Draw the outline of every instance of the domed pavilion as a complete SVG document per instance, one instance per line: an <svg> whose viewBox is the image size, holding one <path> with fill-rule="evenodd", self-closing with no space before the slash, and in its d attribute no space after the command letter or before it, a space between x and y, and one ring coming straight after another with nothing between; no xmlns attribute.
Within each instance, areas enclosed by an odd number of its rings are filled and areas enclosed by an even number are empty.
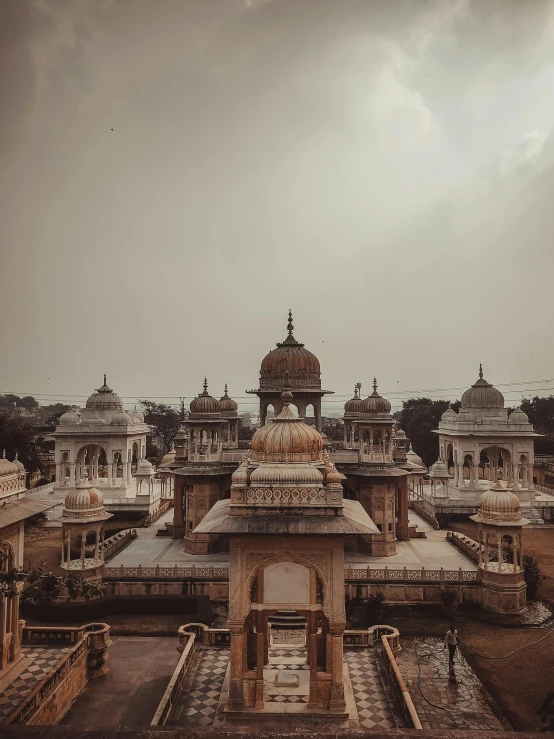
<svg viewBox="0 0 554 739"><path fill-rule="evenodd" d="M238 716L254 712L261 718L265 711L274 715L273 703L266 704L268 680L280 685L279 674L274 678L267 667L269 635L268 619L278 611L295 611L306 620L307 667L309 671L308 708L337 719L346 718L343 676L343 633L345 626L344 586L344 541L349 535L377 535L377 528L358 502L343 499L342 477L323 450L323 439L318 431L304 423L291 409L293 394L286 388L280 395L281 413L253 434L251 454L232 475L231 499L218 502L194 531L228 536L230 553L229 580L229 625L231 637L230 683L226 710ZM295 672L287 669L286 680L292 680ZM304 665L299 665L298 675L302 676Z"/></svg>
<svg viewBox="0 0 554 739"><path fill-rule="evenodd" d="M77 574L88 579L93 579L101 577L104 560L104 523L114 515L105 511L102 492L93 486L91 482L86 479L66 495L62 517L58 520L62 522L62 550L61 567L66 570L68 574ZM86 550L88 534L93 534L93 546L92 557ZM81 555L77 558L72 558L72 546L77 540Z"/></svg>
<svg viewBox="0 0 554 739"><path fill-rule="evenodd" d="M522 528L531 522L521 515L519 496L503 487L498 480L492 487L480 495L478 513L470 517L478 523L479 559L479 568L481 572L482 604L486 609L506 614L517 614L526 610L526 589L523 565L523 537Z"/></svg>
<svg viewBox="0 0 554 739"><path fill-rule="evenodd" d="M133 498L132 466L145 457L148 427L144 422L144 416L141 411L125 411L121 397L110 388L104 374L104 382L87 400L84 408L74 407L61 416L54 435L56 472L55 492L78 486L85 478L98 487L114 489L112 495L119 498Z"/></svg>
<svg viewBox="0 0 554 739"><path fill-rule="evenodd" d="M321 373L319 359L301 343L296 340L293 334L292 312L289 310L287 329L288 334L283 342L277 343L276 347L265 356L261 363L259 388L247 392L258 396L260 400L260 425L265 425L268 413L268 408L272 406L276 416L282 411L283 405L280 394L286 381L294 393L294 402L300 417L305 418L309 407L313 407L316 429L321 433L321 401L323 396L333 392L321 389Z"/></svg>
<svg viewBox="0 0 554 739"><path fill-rule="evenodd" d="M448 488L448 507L468 511L477 507L483 489L495 484L500 478L505 487L517 495L527 517L537 521L541 520L538 512L533 505L536 495L533 482L534 438L538 436L525 413L518 408L508 414L502 393L484 378L481 364L478 379L462 396L460 409L457 414L450 406L444 413L438 427L440 461L453 471L453 479Z"/></svg>
<svg viewBox="0 0 554 739"><path fill-rule="evenodd" d="M349 497L358 500L379 529L379 536L359 540L358 548L375 556L391 556L396 554L396 540L409 538L410 532L408 517L408 480L412 472L407 469L406 452L407 438L402 430L395 432L395 421L391 413L391 403L378 392L377 380L374 376L372 393L363 400L359 396L360 383L356 385L354 396L344 404L344 450L335 450L333 457L340 470L346 477L345 484Z"/></svg>
<svg viewBox="0 0 554 739"><path fill-rule="evenodd" d="M185 552L193 554L206 554L222 549L221 537L193 533L196 527L212 507L225 496L230 487L232 474L245 452L238 452L238 420L237 403L228 394L227 384L220 400L209 394L207 377L205 377L202 392L190 402L189 414L176 438L173 458L163 462L164 475L170 471L174 482L174 511L173 522L167 526L169 533L175 538L185 538Z"/></svg>

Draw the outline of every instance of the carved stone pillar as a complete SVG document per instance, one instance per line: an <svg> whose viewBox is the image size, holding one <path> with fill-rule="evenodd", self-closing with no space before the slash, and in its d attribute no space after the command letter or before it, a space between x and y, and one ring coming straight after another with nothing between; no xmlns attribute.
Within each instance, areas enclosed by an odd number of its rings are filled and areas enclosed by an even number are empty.
<svg viewBox="0 0 554 739"><path fill-rule="evenodd" d="M344 712L346 707L344 695L343 670L343 628L332 628L331 631L331 690L329 710L333 712Z"/></svg>
<svg viewBox="0 0 554 739"><path fill-rule="evenodd" d="M243 625L230 625L230 670L229 699L228 704L229 710L243 710L244 702L242 675L243 637Z"/></svg>

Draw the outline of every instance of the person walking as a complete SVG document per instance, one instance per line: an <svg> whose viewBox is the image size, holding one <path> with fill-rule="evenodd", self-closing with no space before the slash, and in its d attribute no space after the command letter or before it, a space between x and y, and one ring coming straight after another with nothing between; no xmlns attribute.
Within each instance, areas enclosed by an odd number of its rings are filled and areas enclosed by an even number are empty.
<svg viewBox="0 0 554 739"><path fill-rule="evenodd" d="M449 655L449 668L453 668L454 664L454 657L456 652L458 641L458 633L453 623L450 628L447 632L445 637L444 646L445 649L448 645Z"/></svg>

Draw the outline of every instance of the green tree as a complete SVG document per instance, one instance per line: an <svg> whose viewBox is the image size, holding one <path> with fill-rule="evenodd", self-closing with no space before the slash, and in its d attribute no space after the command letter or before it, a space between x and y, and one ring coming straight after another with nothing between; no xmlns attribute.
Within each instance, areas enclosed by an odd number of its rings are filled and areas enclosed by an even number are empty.
<svg viewBox="0 0 554 739"><path fill-rule="evenodd" d="M42 450L42 439L35 438L35 429L26 421L16 416L14 417L0 414L0 454L5 450L7 459L13 460L17 452L19 459L24 466L27 472L33 472L41 469L40 455Z"/></svg>
<svg viewBox="0 0 554 739"><path fill-rule="evenodd" d="M173 440L179 428L181 420L179 411L168 405L153 402L141 399L140 403L143 408L145 417L145 422L152 428L153 434L152 442L154 447L160 452L164 453L169 451Z"/></svg>
<svg viewBox="0 0 554 739"><path fill-rule="evenodd" d="M554 454L554 396L552 396L541 398L535 396L531 401L527 400L521 403L521 409L527 414L537 433L544 434L544 437L535 438L535 453L542 454Z"/></svg>
<svg viewBox="0 0 554 739"><path fill-rule="evenodd" d="M438 437L433 431L437 429L442 415L448 407L448 401L434 400L427 398L412 398L403 402L403 407L400 413L399 425L405 432L412 445L414 450L428 467L437 460L439 452ZM453 410L457 411L461 404L457 400L452 406Z"/></svg>

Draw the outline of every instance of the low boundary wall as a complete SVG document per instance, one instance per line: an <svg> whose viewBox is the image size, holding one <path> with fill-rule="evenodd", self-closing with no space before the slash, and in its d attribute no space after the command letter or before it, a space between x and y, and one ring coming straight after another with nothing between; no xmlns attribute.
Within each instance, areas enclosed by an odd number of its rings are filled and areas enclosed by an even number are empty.
<svg viewBox="0 0 554 739"><path fill-rule="evenodd" d="M397 663L396 656L401 650L398 629L387 625L374 625L368 629L360 630L345 630L343 636L343 645L350 647L370 648L381 645L381 657L408 727L421 730L422 726L418 715ZM196 639L209 646L230 647L230 629L213 629L202 623L189 623L179 628L178 632L179 642L177 648L181 656L150 725L155 726L165 725L171 714L172 708L194 661Z"/></svg>
<svg viewBox="0 0 554 739"><path fill-rule="evenodd" d="M74 645L70 651L63 654L59 661L46 677L8 717L5 724L10 725L53 725L57 723L77 696L85 686L89 678L95 678L107 674L107 651L111 642L110 637L110 628L107 624L97 623L78 627L22 627L22 642L24 646L37 645L59 646Z"/></svg>

